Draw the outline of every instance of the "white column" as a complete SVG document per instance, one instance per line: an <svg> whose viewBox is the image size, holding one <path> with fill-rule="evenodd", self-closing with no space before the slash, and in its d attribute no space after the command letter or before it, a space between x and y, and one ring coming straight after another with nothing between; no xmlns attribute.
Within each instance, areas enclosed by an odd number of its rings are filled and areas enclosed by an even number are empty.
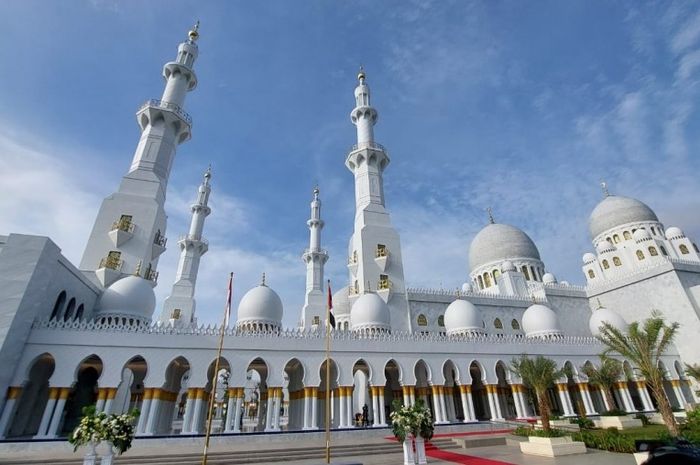
<svg viewBox="0 0 700 465"><path fill-rule="evenodd" d="M633 404L630 399L628 389L627 391L626 383L622 382L617 384L617 389L619 397L621 400L625 411L629 413L635 412Z"/></svg>
<svg viewBox="0 0 700 465"><path fill-rule="evenodd" d="M345 391L345 387L339 386L338 390L339 410L339 428L343 428L347 426L347 409L345 405L346 398Z"/></svg>
<svg viewBox="0 0 700 465"><path fill-rule="evenodd" d="M571 403L567 385L564 383L560 383L556 385L559 396L560 401L564 410L564 416L573 416L575 415L571 406Z"/></svg>
<svg viewBox="0 0 700 465"><path fill-rule="evenodd" d="M318 429L318 398L317 394L318 392L318 388L312 388L311 395L312 393L311 402L312 400L311 406L312 404L311 415L311 429Z"/></svg>
<svg viewBox="0 0 700 465"><path fill-rule="evenodd" d="M303 430L307 430L310 429L311 419L311 399L309 395L311 388L303 388L304 395L303 400L304 404L303 415Z"/></svg>
<svg viewBox="0 0 700 465"><path fill-rule="evenodd" d="M232 432L232 426L235 414L236 405L237 401L237 388L228 388L228 400L227 405L226 416L224 424L224 432Z"/></svg>
<svg viewBox="0 0 700 465"><path fill-rule="evenodd" d="M145 431L146 425L150 411L150 407L152 399L152 388L144 388L144 398L142 403L141 410L138 420L136 430L136 434L139 435L143 434ZM184 428L184 422L183 424L183 430Z"/></svg>
<svg viewBox="0 0 700 465"><path fill-rule="evenodd" d="M196 389L196 396L193 403L193 410L191 420L190 418L189 431L191 433L199 433L202 412L205 411L204 404L204 400L200 396L205 393L203 389Z"/></svg>
<svg viewBox="0 0 700 465"><path fill-rule="evenodd" d="M265 426L264 431L271 431L272 429L271 425L272 421L272 413L274 407L273 402L273 397L271 394L272 389L268 387L267 392L267 404L265 420Z"/></svg>
<svg viewBox="0 0 700 465"><path fill-rule="evenodd" d="M521 390L517 393L517 397L522 409L523 414L523 418L527 418L532 416L531 412L523 391Z"/></svg>
<svg viewBox="0 0 700 465"><path fill-rule="evenodd" d="M503 420L503 418L498 397L497 389L497 385L493 384L487 386L487 390L489 401L489 407L493 406L491 420Z"/></svg>
<svg viewBox="0 0 700 465"><path fill-rule="evenodd" d="M638 393L640 397L645 411L649 412L654 410L653 404L647 390L645 381L638 381L636 382Z"/></svg>
<svg viewBox="0 0 700 465"><path fill-rule="evenodd" d="M161 404L161 400L158 398L160 393L160 389L154 389L154 396L151 402L151 406L147 423L146 428L144 434L149 435L154 435L157 427L157 422L160 411Z"/></svg>
<svg viewBox="0 0 700 465"><path fill-rule="evenodd" d="M96 402L95 407L96 412L103 412L104 410L105 401L105 397L107 393L105 388L98 388L98 397Z"/></svg>
<svg viewBox="0 0 700 465"><path fill-rule="evenodd" d="M0 439L4 439L9 431L11 420L14 416L17 403L23 388L12 386L8 388L8 392L6 400L0 420Z"/></svg>
<svg viewBox="0 0 700 465"><path fill-rule="evenodd" d="M378 387L373 386L371 387L372 393L372 406L373 426L379 426L381 423L379 408L379 404Z"/></svg>
<svg viewBox="0 0 700 465"><path fill-rule="evenodd" d="M58 433L58 429L61 422L66 401L70 392L70 388L61 388L59 395L49 427L47 431L46 437L51 438L57 437Z"/></svg>
<svg viewBox="0 0 700 465"><path fill-rule="evenodd" d="M187 434L191 433L192 429L192 420L194 412L196 397L196 389L188 389L187 393L187 397L185 405L185 409L183 417L181 430L181 434Z"/></svg>
<svg viewBox="0 0 700 465"><path fill-rule="evenodd" d="M58 388L49 388L49 397L47 401L37 433L34 438L38 439L46 436L46 432L50 423L53 413L54 409L60 389Z"/></svg>
<svg viewBox="0 0 700 465"><path fill-rule="evenodd" d="M467 394L465 390L460 385L460 397L462 404L462 408L464 416L463 422L466 423L471 422L472 420L470 412L468 405Z"/></svg>
<svg viewBox="0 0 700 465"><path fill-rule="evenodd" d="M106 414L108 414L112 413L112 407L116 393L117 389L115 388L106 388L107 390L106 397L104 405L103 410ZM130 397L130 390L128 394Z"/></svg>
<svg viewBox="0 0 700 465"><path fill-rule="evenodd" d="M523 408L519 394L520 394L519 389L520 391L520 385L512 384L511 389L512 394L516 411L516 418L525 418L525 416Z"/></svg>
<svg viewBox="0 0 700 465"><path fill-rule="evenodd" d="M614 405L609 405L609 403L606 395L602 387L598 389L599 395L600 395L606 411L609 411L614 408Z"/></svg>
<svg viewBox="0 0 700 465"><path fill-rule="evenodd" d="M381 426L385 426L387 425L386 421L385 400L384 395L384 391L383 387L380 387L379 398L380 420L380 424Z"/></svg>
<svg viewBox="0 0 700 465"><path fill-rule="evenodd" d="M685 409L688 403L682 391L680 384L680 380L671 380L672 385L674 393L678 401L680 408Z"/></svg>
<svg viewBox="0 0 700 465"><path fill-rule="evenodd" d="M593 403L587 383L578 383L579 391L581 395L584 405L585 411L587 416L594 415L598 413L595 409Z"/></svg>
<svg viewBox="0 0 700 465"><path fill-rule="evenodd" d="M241 432L240 428L241 422L242 408L242 404L244 400L244 392L241 387L235 402L235 410L233 422L233 427L232 429L234 433L239 433Z"/></svg>
<svg viewBox="0 0 700 465"><path fill-rule="evenodd" d="M449 417L446 404L445 394L445 390L443 386L440 386L439 393L439 397L440 407L442 411L442 416L443 422L448 423L449 421Z"/></svg>

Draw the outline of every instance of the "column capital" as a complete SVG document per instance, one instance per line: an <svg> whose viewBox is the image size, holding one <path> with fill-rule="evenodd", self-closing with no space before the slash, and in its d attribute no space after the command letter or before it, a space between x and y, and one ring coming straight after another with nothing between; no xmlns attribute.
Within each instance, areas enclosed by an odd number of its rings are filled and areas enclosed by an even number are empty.
<svg viewBox="0 0 700 465"><path fill-rule="evenodd" d="M13 399L17 399L21 395L23 388L24 387L18 386L9 386L7 390L7 398L8 400Z"/></svg>

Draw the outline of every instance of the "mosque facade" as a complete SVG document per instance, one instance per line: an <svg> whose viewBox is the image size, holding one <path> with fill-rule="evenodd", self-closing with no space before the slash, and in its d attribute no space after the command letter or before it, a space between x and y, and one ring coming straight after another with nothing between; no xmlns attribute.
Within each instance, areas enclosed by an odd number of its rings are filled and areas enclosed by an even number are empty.
<svg viewBox="0 0 700 465"><path fill-rule="evenodd" d="M684 363L697 363L700 345L694 337L700 330L700 253L696 244L677 227L665 228L651 208L636 199L607 194L591 214L589 222L593 251L583 256L584 287L558 281L542 261L536 245L520 228L492 221L473 238L469 250L469 278L459 291L411 289L405 283L399 234L393 226L384 195L384 174L390 163L389 153L373 138L378 112L371 104L366 74L360 70L351 117L358 137L344 163L355 179L355 220L347 251L348 285L333 295L334 328L330 333L332 349L328 384L324 347L327 299L323 274L329 255L322 247L321 192L315 188L310 205L309 244L302 257L307 270L305 297L297 328L284 328L284 303L265 280L244 295L230 324L225 327L219 371L215 373L216 347L222 328L198 325L194 295L199 264L208 247L204 230L213 174L206 170L193 205L189 232L178 237L180 253L176 281L158 316L154 320L158 259L167 246L164 202L176 148L190 138L192 121L184 109L186 94L196 88L197 26L162 70L166 85L161 99L146 101L135 114L142 133L129 168L117 191L103 200L79 266L68 261L50 238L17 234L0 236L0 364L0 439L65 437L77 424L83 406L95 404L98 410L116 413L139 407L138 436L203 434L209 399L215 397L214 432L236 434L254 431L315 430L323 427L325 388L330 384L332 428L355 428L364 409L369 426L386 426L393 399L409 405L422 398L430 407L438 424L529 418L537 414L532 394L508 368L511 360L523 354L547 356L569 371L548 392L556 414L593 416L615 407L630 412L654 412L656 400L627 360L622 360L627 372L614 389L615 405L609 405L600 391L588 383L580 367L598 364L603 347L595 337L604 321L624 330L627 323L647 317L655 310L681 325L675 346L663 358L667 394L673 406L682 409L697 402L692 385L683 372Z"/></svg>

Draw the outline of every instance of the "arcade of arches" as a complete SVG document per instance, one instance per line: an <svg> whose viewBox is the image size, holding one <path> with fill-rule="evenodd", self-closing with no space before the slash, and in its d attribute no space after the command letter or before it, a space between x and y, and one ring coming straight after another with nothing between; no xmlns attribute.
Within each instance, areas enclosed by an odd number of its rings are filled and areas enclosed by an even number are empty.
<svg viewBox="0 0 700 465"><path fill-rule="evenodd" d="M326 371L325 360L318 369L319 384L308 385L303 382L311 377L301 360L293 358L284 366L281 385L271 385L270 367L263 358L255 358L245 369L245 383L235 386L228 382L233 378L229 362L222 357L216 375L214 361L208 366L206 383L202 386L190 386L190 363L183 355L172 359L165 369L165 382L159 386L144 386L149 367L144 357L134 356L123 366L119 383L114 386L103 386L100 381L104 365L99 356L92 355L82 360L75 369L74 382L71 386L51 386L50 381L56 366L53 355L45 353L33 360L22 385L10 387L0 419L0 437L54 438L67 435L79 421L81 409L93 403L99 411L117 414L137 407L141 412L136 429L139 435L203 434L215 375L218 379L214 399L213 432L227 433L308 430L323 428L325 419ZM409 377L393 359L385 363L383 377L361 358L352 365L352 384L340 385L338 367L332 358L329 366L331 395L330 416L332 428L345 428L388 425L393 400L398 399L403 405L411 405L421 398L431 410L437 424L523 418L538 415L537 406L532 393L513 376L505 362L499 360L493 368L494 382L488 382L484 367L477 360L462 368L449 359L442 363L442 372L438 377L424 360L417 360ZM615 407L630 412L655 410L656 402L643 380L635 379L628 362L624 364L627 374L613 389L615 405L609 405L604 394L581 378L572 362L565 362L568 374L548 390L549 399L555 413L562 416L593 415ZM672 379L668 371L667 392L673 407L684 407L689 400L687 381L682 378L682 369L674 365L678 378ZM414 384L403 383L401 379L414 379ZM382 379L382 383L373 383L372 379Z"/></svg>

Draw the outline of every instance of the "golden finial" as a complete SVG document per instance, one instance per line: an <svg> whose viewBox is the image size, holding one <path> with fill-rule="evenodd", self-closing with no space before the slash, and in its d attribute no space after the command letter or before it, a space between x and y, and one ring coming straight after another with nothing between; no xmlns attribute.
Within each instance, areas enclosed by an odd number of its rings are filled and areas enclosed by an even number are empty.
<svg viewBox="0 0 700 465"><path fill-rule="evenodd" d="M314 199L316 200L319 198L320 190L317 184L316 184L313 190Z"/></svg>
<svg viewBox="0 0 700 465"><path fill-rule="evenodd" d="M363 65L360 65L360 68L357 77L361 84L363 84L366 77Z"/></svg>
<svg viewBox="0 0 700 465"><path fill-rule="evenodd" d="M607 184L603 179L600 183L604 196L606 197L610 196L610 195Z"/></svg>
<svg viewBox="0 0 700 465"><path fill-rule="evenodd" d="M491 224L495 224L495 221L493 215L492 209L490 206L486 208L486 211L488 215L490 225Z"/></svg>
<svg viewBox="0 0 700 465"><path fill-rule="evenodd" d="M264 271L262 274L262 279L261 286L266 286L266 275Z"/></svg>
<svg viewBox="0 0 700 465"><path fill-rule="evenodd" d="M198 32L200 24L199 20L198 19L193 28L193 29L188 32L189 39L192 41L196 41L199 37L199 32Z"/></svg>

